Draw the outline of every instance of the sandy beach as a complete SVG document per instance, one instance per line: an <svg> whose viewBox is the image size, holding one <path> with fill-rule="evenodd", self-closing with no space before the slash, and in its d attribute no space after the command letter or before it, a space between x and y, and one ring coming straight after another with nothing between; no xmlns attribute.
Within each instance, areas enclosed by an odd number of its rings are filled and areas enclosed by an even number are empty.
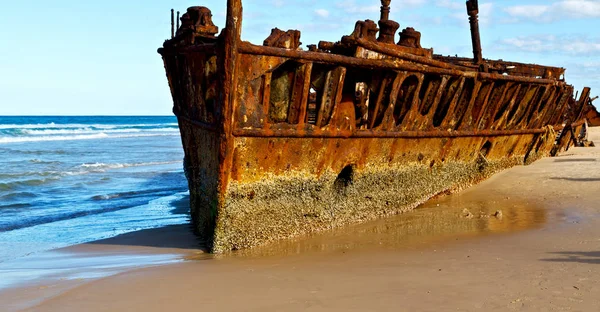
<svg viewBox="0 0 600 312"><path fill-rule="evenodd" d="M31 268L41 270L39 278L0 289L0 310L51 311L173 311L180 310L257 311L555 311L599 311L600 305L600 147L572 148L558 157L542 159L531 165L513 168L461 193L433 199L414 212L292 241L287 241L227 256L212 256L202 252L186 224L126 234L114 238L46 253L22 262L11 274L27 275ZM600 143L600 128L592 128L590 140ZM66 272L58 269L59 264L66 267L76 263L78 270Z"/></svg>

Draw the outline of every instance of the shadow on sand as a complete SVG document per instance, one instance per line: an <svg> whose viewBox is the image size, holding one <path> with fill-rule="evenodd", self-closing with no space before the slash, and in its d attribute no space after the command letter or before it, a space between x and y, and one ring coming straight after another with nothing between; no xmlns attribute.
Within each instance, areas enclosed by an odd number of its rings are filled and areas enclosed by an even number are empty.
<svg viewBox="0 0 600 312"><path fill-rule="evenodd" d="M600 181L600 178L577 178L559 177L552 177L549 179L554 180L561 180L575 182L596 182Z"/></svg>
<svg viewBox="0 0 600 312"><path fill-rule="evenodd" d="M590 252L572 252L567 251L563 252L555 252L549 253L560 257L554 258L541 259L541 261L554 262L570 262L590 264L600 264L600 251Z"/></svg>
<svg viewBox="0 0 600 312"><path fill-rule="evenodd" d="M598 161L594 158L581 158L579 159L555 159L554 162L590 162L594 162Z"/></svg>
<svg viewBox="0 0 600 312"><path fill-rule="evenodd" d="M158 228L142 230L123 234L110 238L87 243L87 245L101 245L151 247L156 248L183 249L197 250L207 252L206 244L204 243L194 234L191 222L184 224L172 225ZM171 203L172 208L171 213L175 215L189 215L189 196L184 196L183 198Z"/></svg>

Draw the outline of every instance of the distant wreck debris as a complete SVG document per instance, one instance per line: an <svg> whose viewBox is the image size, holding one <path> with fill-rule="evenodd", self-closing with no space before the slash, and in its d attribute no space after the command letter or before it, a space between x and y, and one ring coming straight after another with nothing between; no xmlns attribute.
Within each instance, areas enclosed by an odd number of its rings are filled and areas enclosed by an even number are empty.
<svg viewBox="0 0 600 312"><path fill-rule="evenodd" d="M503 169L530 162L582 142L582 132L587 118L596 123L588 87L575 100L572 87L564 81L565 68L483 59L479 34L477 1L467 1L474 58L441 56L420 45L421 33L409 26L400 31L400 24L389 19L390 1L381 1L381 16L377 23L371 20L357 21L351 34L336 42L322 41L302 49L299 30L273 29L261 46L241 41L242 6L240 0L228 0L226 26L221 32L213 23L211 11L205 7L191 7L180 17L181 23L159 51L163 58L185 153L185 168L190 190L191 214L195 229L214 252L224 252L407 211L437 194L465 188Z"/></svg>

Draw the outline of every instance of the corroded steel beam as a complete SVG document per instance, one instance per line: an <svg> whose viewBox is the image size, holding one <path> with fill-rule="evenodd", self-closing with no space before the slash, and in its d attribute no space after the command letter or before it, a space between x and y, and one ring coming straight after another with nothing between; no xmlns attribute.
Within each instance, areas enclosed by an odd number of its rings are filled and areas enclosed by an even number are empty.
<svg viewBox="0 0 600 312"><path fill-rule="evenodd" d="M392 131L370 130L348 131L330 131L317 129L304 131L288 129L274 129L234 129L233 135L239 137L273 137L296 138L444 138L467 137L491 137L508 136L530 134L538 134L545 133L548 129L503 130L489 130L467 131L462 130L456 131Z"/></svg>
<svg viewBox="0 0 600 312"><path fill-rule="evenodd" d="M492 79L505 81L524 82L553 85L557 84L557 80L504 75L489 73L466 72L455 69L438 68L414 63L389 60L383 60L363 59L334 54L327 53L293 50L261 46L254 45L248 42L242 42L239 46L239 52L246 54L275 56L299 60L333 64L371 68L386 68L390 69L411 71L425 73L433 73L467 77L479 77L482 79Z"/></svg>
<svg viewBox="0 0 600 312"><path fill-rule="evenodd" d="M396 57L403 60L415 62L421 64L447 69L462 70L467 70L466 67L450 64L432 59L407 53L388 47L366 40L362 38L355 39L357 44L369 50L388 55Z"/></svg>

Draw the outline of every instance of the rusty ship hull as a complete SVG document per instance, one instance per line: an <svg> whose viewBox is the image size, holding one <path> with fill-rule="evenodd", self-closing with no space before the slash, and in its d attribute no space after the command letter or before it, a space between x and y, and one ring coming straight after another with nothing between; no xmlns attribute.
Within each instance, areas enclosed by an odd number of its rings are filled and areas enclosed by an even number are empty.
<svg viewBox="0 0 600 312"><path fill-rule="evenodd" d="M564 69L537 65L482 60L477 36L476 1L469 1L475 58L469 59L437 56L419 45L420 34L412 29L402 31L399 44L393 43L398 24L388 19L390 1L382 1L382 15L378 25L369 20L357 22L354 32L337 43L322 42L306 51L299 48L300 32L274 30L262 46L240 41L242 8L240 0L228 0L226 26L218 36L207 7L191 7L181 18L181 25L159 51L163 58L178 120L185 154L184 165L189 184L191 214L195 229L213 252L224 252L407 211L438 194L465 188L503 169L531 162L570 143L556 137L564 122L589 99L589 88L577 102L573 97L573 88L561 79Z"/></svg>

